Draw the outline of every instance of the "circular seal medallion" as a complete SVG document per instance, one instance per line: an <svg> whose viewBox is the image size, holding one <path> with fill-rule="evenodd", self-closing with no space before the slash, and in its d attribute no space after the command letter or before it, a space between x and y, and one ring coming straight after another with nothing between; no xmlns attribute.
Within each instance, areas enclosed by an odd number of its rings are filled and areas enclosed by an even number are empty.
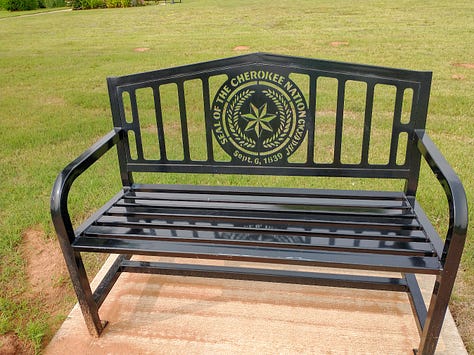
<svg viewBox="0 0 474 355"><path fill-rule="evenodd" d="M259 71L246 71L230 77L220 88L216 94L212 105L213 133L223 150L231 156L233 160L255 165L265 165L274 164L281 161L285 162L298 148L304 139L307 131L308 109L304 96L295 83L286 76L269 71L261 70Z"/></svg>

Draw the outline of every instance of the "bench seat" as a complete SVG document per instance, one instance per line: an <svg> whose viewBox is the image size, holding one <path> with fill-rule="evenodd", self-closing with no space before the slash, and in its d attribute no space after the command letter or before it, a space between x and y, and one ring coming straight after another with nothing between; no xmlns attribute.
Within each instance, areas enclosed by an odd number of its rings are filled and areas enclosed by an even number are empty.
<svg viewBox="0 0 474 355"><path fill-rule="evenodd" d="M440 239L437 235L430 235L424 225L418 218L404 194L397 192L316 190L312 189L217 187L174 185L136 185L113 200L108 207L97 215L84 226L72 245L75 251L170 256L209 259L217 259L362 269L416 273L437 274L442 268L439 258L431 239Z"/></svg>

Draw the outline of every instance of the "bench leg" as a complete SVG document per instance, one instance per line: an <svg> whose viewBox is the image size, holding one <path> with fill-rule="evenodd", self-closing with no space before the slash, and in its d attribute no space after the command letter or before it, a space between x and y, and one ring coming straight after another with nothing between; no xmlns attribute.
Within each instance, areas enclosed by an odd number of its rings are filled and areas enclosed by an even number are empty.
<svg viewBox="0 0 474 355"><path fill-rule="evenodd" d="M438 341L445 315L449 305L449 301L454 284L454 277L450 277L445 270L441 275L437 276L426 319L421 336L420 344L416 355L430 355L434 354Z"/></svg>
<svg viewBox="0 0 474 355"><path fill-rule="evenodd" d="M76 252L72 252L67 256L65 255L67 265L73 285L75 291L80 305L85 322L89 332L92 336L99 337L107 322L102 322L99 317L98 310L98 306L94 299L89 282L80 253Z"/></svg>

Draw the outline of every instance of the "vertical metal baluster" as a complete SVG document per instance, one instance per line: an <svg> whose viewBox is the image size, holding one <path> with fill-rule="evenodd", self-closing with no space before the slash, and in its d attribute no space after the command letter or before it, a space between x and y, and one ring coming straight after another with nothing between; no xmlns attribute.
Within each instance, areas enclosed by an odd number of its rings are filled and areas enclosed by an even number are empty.
<svg viewBox="0 0 474 355"><path fill-rule="evenodd" d="M184 85L182 80L177 83L178 93L179 106L181 125L182 140L184 160L186 162L190 162L190 155L189 138L188 133L187 116L185 99L184 94Z"/></svg>
<svg viewBox="0 0 474 355"><path fill-rule="evenodd" d="M132 124L133 130L135 134L135 141L137 150L137 154L138 160L144 160L143 148L140 129L139 117L137 101L136 96L136 91L134 90L130 90L129 94L130 94L131 107L132 113L132 120L133 120Z"/></svg>
<svg viewBox="0 0 474 355"><path fill-rule="evenodd" d="M336 121L336 125L334 147L334 165L341 165L341 157L343 125L344 107L345 89L346 79L338 79L338 94L337 98Z"/></svg>
<svg viewBox="0 0 474 355"><path fill-rule="evenodd" d="M394 166L396 165L397 154L398 150L399 137L401 129L401 120L403 100L404 93L404 89L397 85L396 97L395 101L394 114L392 128L392 132L390 152L389 165Z"/></svg>
<svg viewBox="0 0 474 355"><path fill-rule="evenodd" d="M307 153L307 159L306 164L311 165L314 163L314 153L315 131L316 109L316 104L317 88L316 83L319 76L310 76L310 82L309 105L309 112L311 116L309 123L307 127L308 136Z"/></svg>
<svg viewBox="0 0 474 355"><path fill-rule="evenodd" d="M213 150L212 120L210 106L210 96L209 77L207 76L202 78L203 92L203 101L205 116L206 141L207 149L207 162L215 162Z"/></svg>
<svg viewBox="0 0 474 355"><path fill-rule="evenodd" d="M368 82L367 85L366 100L365 111L364 126L362 147L361 164L367 166L369 165L369 155L370 139L372 124L372 118L374 99L374 90L375 84L372 82Z"/></svg>
<svg viewBox="0 0 474 355"><path fill-rule="evenodd" d="M160 153L160 157L162 161L166 161L167 159L165 140L165 136L164 132L162 115L161 104L160 93L159 86L154 86L153 89L154 98L155 106L155 112L157 128L158 136L158 141Z"/></svg>

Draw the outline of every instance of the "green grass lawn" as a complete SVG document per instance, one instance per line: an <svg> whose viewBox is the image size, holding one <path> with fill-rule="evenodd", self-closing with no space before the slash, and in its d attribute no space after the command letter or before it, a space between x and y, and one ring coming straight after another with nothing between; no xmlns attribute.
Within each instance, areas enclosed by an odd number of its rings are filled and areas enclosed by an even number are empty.
<svg viewBox="0 0 474 355"><path fill-rule="evenodd" d="M54 236L49 214L49 196L55 176L71 160L112 128L105 77L119 75L259 51L422 70L432 70L434 74L427 130L464 182L470 202L474 196L473 164L474 148L474 2L467 0L440 1L395 1L297 0L293 1L221 0L186 0L180 4L117 9L59 12L30 16L0 12L0 192L0 334L14 332L38 351L48 341L75 301L67 278L49 278L50 290L60 289L61 307L51 315L44 302L50 292L47 287L39 293L31 282L24 250L25 235L33 230L48 243ZM454 312L469 352L474 353L474 244L471 237L467 244L451 308ZM108 158L89 175L79 181L76 194L71 197L76 206L72 211L77 221L83 218L117 189L119 182L111 153ZM421 197L431 217L442 227L446 220L446 203L426 168L422 175ZM109 186L99 185L103 177L113 182ZM248 50L236 51L237 46L247 46ZM89 260L92 267L101 261ZM471 203L471 221L474 209Z"/></svg>

